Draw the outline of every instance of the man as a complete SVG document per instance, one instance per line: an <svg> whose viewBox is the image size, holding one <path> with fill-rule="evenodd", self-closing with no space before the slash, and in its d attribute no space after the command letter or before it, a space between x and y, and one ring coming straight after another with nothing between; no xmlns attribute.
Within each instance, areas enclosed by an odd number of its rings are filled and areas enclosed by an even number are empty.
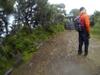
<svg viewBox="0 0 100 75"><path fill-rule="evenodd" d="M82 49L83 43L85 48L83 49L85 49L84 52L84 56L87 56L88 54L89 41L90 35L90 24L89 17L86 12L86 9L83 7L81 7L80 10L80 20L83 26L82 31L79 31L79 44L78 53L80 56L83 52Z"/></svg>

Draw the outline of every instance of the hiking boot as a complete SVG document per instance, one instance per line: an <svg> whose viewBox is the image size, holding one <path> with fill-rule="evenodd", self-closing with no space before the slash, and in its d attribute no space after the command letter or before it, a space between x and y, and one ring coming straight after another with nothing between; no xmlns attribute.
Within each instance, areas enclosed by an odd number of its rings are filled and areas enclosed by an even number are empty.
<svg viewBox="0 0 100 75"><path fill-rule="evenodd" d="M84 56L87 56L88 54L88 52L85 52Z"/></svg>
<svg viewBox="0 0 100 75"><path fill-rule="evenodd" d="M78 55L81 55L82 53L83 52L79 50L78 53Z"/></svg>
<svg viewBox="0 0 100 75"><path fill-rule="evenodd" d="M88 50L85 50L84 56L87 56L88 54Z"/></svg>

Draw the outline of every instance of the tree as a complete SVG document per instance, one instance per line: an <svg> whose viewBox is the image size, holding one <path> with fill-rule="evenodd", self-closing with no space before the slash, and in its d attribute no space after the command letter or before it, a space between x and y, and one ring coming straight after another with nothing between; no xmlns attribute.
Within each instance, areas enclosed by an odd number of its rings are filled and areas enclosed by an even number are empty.
<svg viewBox="0 0 100 75"><path fill-rule="evenodd" d="M70 11L70 15L71 14L74 16L78 16L79 14L79 9L73 9Z"/></svg>
<svg viewBox="0 0 100 75"><path fill-rule="evenodd" d="M34 20L33 16L34 18L34 13L35 11L34 10L36 6L35 0L16 0L16 4L15 17L15 21L14 26L16 27L19 26L19 28L21 24L22 25L28 28L31 33L32 31L32 29L34 25ZM16 25L17 25L18 26L16 26Z"/></svg>
<svg viewBox="0 0 100 75"><path fill-rule="evenodd" d="M16 21L14 22L18 22L16 23L20 25L24 24L23 25L28 27L30 32L32 31L32 28L37 27L35 26L41 25L45 28L46 27L47 29L48 25L59 23L64 19L64 16L66 13L64 9L64 7L65 9L64 4L52 5L49 4L47 0L17 0L17 5L18 3L17 7L16 16Z"/></svg>
<svg viewBox="0 0 100 75"><path fill-rule="evenodd" d="M100 11L95 11L94 14L94 18L95 22L100 22Z"/></svg>
<svg viewBox="0 0 100 75"><path fill-rule="evenodd" d="M2 26L3 25L2 27L4 27L0 29L5 30L3 29L7 30L5 32L7 36L9 32L8 27L8 18L9 14L10 14L13 12L14 8L13 7L15 0L0 0L0 19L2 19L2 24L3 22ZM2 34L3 34L3 33L2 32Z"/></svg>
<svg viewBox="0 0 100 75"><path fill-rule="evenodd" d="M13 6L15 2L15 0L0 0L0 8L1 8L8 14L10 14L13 10Z"/></svg>
<svg viewBox="0 0 100 75"><path fill-rule="evenodd" d="M3 33L4 33L8 34L9 30L8 32L8 21L7 16L3 10L1 10L0 13L0 38ZM4 31L5 28L6 31Z"/></svg>
<svg viewBox="0 0 100 75"><path fill-rule="evenodd" d="M46 5L40 4L38 2L39 7L37 7L37 13L35 15L36 19L38 20L41 25L45 26L46 24L46 26L50 24L54 24L55 23L56 24L61 22L64 18L66 11L65 13L64 7L61 7L60 4L53 4L51 5L47 3ZM44 2L44 4L45 4L45 3Z"/></svg>

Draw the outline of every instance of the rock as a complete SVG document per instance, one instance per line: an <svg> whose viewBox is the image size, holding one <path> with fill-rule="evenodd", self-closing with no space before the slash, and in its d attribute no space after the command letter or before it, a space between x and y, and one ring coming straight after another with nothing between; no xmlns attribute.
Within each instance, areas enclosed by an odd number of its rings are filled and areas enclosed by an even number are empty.
<svg viewBox="0 0 100 75"><path fill-rule="evenodd" d="M13 68L11 68L7 71L6 71L4 75L11 75L11 74L13 70Z"/></svg>

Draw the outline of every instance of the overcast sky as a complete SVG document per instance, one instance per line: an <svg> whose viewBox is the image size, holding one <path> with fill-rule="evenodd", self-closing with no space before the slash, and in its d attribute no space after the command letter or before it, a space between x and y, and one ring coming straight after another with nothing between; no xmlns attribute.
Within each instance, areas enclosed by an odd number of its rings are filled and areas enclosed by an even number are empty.
<svg viewBox="0 0 100 75"><path fill-rule="evenodd" d="M83 6L84 7L87 9L88 14L92 14L95 10L99 10L100 12L100 5L99 0L48 0L51 4L55 4L58 3L56 4L63 3L64 3L66 7L67 8L65 8L68 14L70 10L75 8L79 8L78 9Z"/></svg>

